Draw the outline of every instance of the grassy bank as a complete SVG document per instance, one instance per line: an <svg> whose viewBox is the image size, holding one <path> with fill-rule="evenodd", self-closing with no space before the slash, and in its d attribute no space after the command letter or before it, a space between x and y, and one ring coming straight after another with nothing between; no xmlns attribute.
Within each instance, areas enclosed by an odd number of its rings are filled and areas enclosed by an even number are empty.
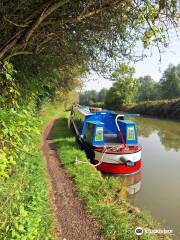
<svg viewBox="0 0 180 240"><path fill-rule="evenodd" d="M34 131L29 132L28 137L22 139L23 142L21 148L14 149L14 155L16 151L17 160L11 171L10 176L5 178L1 177L0 194L0 210L1 214L0 219L0 239L5 240L5 239L10 240L16 239L21 240L49 240L55 238L53 230L53 219L51 205L48 200L48 183L44 167L44 162L40 152L41 136L41 132L44 126L53 115L58 114L58 107L47 104L43 108L40 114L33 118ZM14 129L19 128L20 124L17 120L14 124ZM0 163L4 164L3 159L0 159ZM28 125L28 121L24 122ZM30 146L34 147L31 150Z"/></svg>
<svg viewBox="0 0 180 240"><path fill-rule="evenodd" d="M46 104L37 117L38 121L37 127L41 130L50 119L55 116L60 117L53 130L53 139L56 144L58 153L68 174L74 181L78 193L84 201L88 211L95 218L102 235L103 239L110 240L120 239L127 240L133 240L138 239L133 230L138 226L154 229L159 226L148 213L141 212L132 206L120 197L122 187L118 178L104 178L93 166L89 164L84 152L80 150L71 131L67 127L67 113L64 113L61 106ZM26 153L20 152L22 156L24 153L24 158L18 162L10 177L1 181L0 192L0 202L1 220L0 239L15 240L15 239L22 240L46 240L55 239L53 218L51 206L48 200L48 183L44 168L44 162L40 153L39 148L41 137L39 132L30 135L30 138L24 142L25 146L33 142L35 147L32 151L32 156ZM144 240L167 239L164 236L144 235L140 238ZM86 163L75 163L75 158Z"/></svg>
<svg viewBox="0 0 180 240"><path fill-rule="evenodd" d="M67 114L63 114L65 115L59 119L53 129L53 139L56 145L59 156L64 165L65 169L70 177L72 178L76 186L78 193L84 201L88 211L96 220L103 238L107 240L123 239L124 240L130 240L140 239L135 234L135 228L138 226L144 227L152 229L157 229L159 225L152 218L149 214L140 211L132 206L120 197L122 186L118 178L104 178L88 161L85 155L84 151L80 150L71 131L67 127ZM164 236L142 235L141 239L145 240L160 239L169 239ZM85 163L75 163L76 159Z"/></svg>
<svg viewBox="0 0 180 240"><path fill-rule="evenodd" d="M172 100L164 100L148 101L142 102L128 107L127 110L129 111L151 116L163 118L167 118L176 119L180 120L180 99L174 99Z"/></svg>

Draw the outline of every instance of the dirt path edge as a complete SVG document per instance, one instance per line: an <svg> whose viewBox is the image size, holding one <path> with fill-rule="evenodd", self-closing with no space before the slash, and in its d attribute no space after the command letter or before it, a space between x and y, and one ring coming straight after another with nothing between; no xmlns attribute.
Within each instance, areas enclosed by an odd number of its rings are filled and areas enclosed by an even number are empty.
<svg viewBox="0 0 180 240"><path fill-rule="evenodd" d="M53 118L45 128L43 132L42 139L42 144L41 149L43 157L45 161L46 169L49 181L50 187L50 193L49 195L53 204L54 212L55 217L56 215L57 228L56 226L57 235L56 233L57 239L70 240L100 240L100 235L96 223L86 211L83 202L79 197L76 192L75 187L73 183L70 179L61 165L55 147L51 138L51 132L53 127L57 120Z"/></svg>

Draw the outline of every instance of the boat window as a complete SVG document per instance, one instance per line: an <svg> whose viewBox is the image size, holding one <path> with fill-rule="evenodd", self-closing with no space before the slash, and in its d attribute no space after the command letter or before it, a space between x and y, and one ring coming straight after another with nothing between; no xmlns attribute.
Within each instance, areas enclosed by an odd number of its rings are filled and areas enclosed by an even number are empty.
<svg viewBox="0 0 180 240"><path fill-rule="evenodd" d="M93 124L87 123L85 129L84 140L88 142L88 143L92 143L94 135L94 130L95 126Z"/></svg>

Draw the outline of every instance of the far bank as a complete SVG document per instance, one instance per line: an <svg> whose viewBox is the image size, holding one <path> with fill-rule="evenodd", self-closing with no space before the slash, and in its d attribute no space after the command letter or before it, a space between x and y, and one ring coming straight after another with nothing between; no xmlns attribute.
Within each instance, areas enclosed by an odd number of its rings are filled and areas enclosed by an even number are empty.
<svg viewBox="0 0 180 240"><path fill-rule="evenodd" d="M155 117L162 118L172 119L176 120L180 120L180 98L176 99L168 100L146 101L135 104L125 107L125 109L124 110L132 112L140 113L141 114Z"/></svg>
<svg viewBox="0 0 180 240"><path fill-rule="evenodd" d="M94 103L89 105L96 107L100 107L108 109L111 109L115 111L121 111L125 112L138 113L143 115L161 118L169 119L180 120L180 98L176 98L178 99L165 100L145 101L129 105L121 107L115 108L116 107L106 105L102 102Z"/></svg>

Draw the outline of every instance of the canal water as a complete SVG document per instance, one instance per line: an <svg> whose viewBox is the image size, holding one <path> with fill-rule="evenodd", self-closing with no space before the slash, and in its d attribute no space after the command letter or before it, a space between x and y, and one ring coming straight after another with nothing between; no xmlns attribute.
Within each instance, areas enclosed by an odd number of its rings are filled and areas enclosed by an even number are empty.
<svg viewBox="0 0 180 240"><path fill-rule="evenodd" d="M147 209L155 219L156 219L167 229L172 229L177 238L175 239L180 239L180 122L150 118L138 117L133 119L137 124L139 139L139 141L143 148L142 153L142 160L143 164L141 172L133 176L125 177L123 181L126 187L127 198L136 206L142 209Z"/></svg>

